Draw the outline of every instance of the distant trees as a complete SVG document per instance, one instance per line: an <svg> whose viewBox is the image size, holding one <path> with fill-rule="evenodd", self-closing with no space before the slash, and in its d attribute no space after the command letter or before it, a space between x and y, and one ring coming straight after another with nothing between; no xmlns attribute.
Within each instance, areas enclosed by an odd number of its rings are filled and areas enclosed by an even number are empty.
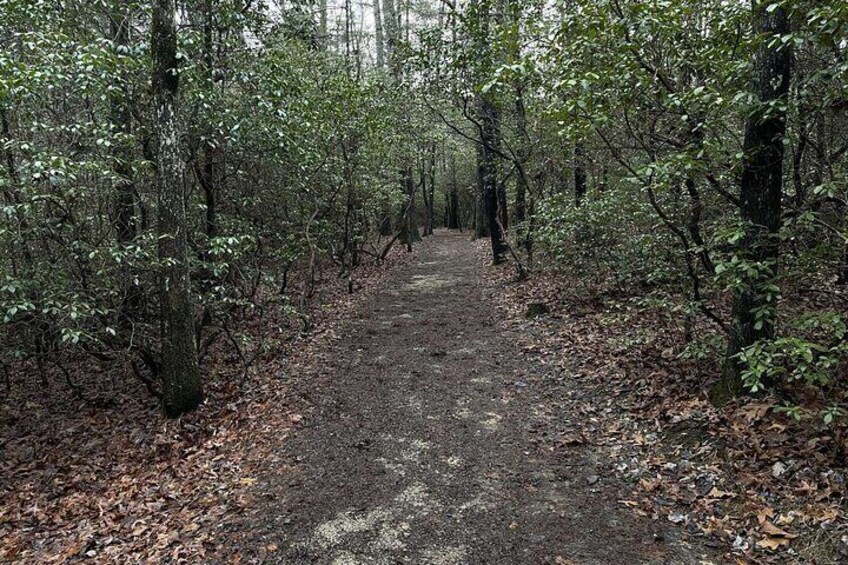
<svg viewBox="0 0 848 565"><path fill-rule="evenodd" d="M686 351L708 349L698 355L724 366L712 391L717 401L739 392L800 383L819 389L831 385L846 365L845 316L839 307L804 308L796 296L845 280L846 202L848 116L841 84L848 70L839 49L847 39L848 10L842 2L738 2L678 0L592 2L579 0L561 3L555 12L535 0L453 2L439 29L423 36L418 68L429 96L452 104L429 104L448 130L471 145L477 156L476 237L491 236L495 263L508 256L544 268L563 269L593 284L656 289L650 292L683 316L687 329L698 315L710 329L700 343L688 329Z"/></svg>
<svg viewBox="0 0 848 565"><path fill-rule="evenodd" d="M0 364L72 376L81 358L133 372L175 415L198 403L204 382L219 378L207 365L211 350L228 345L242 357L251 338L239 325L272 312L286 312L309 328L309 302L324 271L345 280L350 291L363 257L381 261L398 240L411 246L441 223L490 240L492 262L564 271L591 286L646 293L683 320L686 353L724 367L718 395L803 383L823 392L836 382L847 356L844 305L835 286L848 280L848 106L845 95L848 6L833 1L569 0L553 8L537 0L398 3L382 0L365 8L349 1L338 14L321 1L315 13L298 3L267 11L260 3L202 0L64 2L62 11L45 1L5 1L0 68ZM828 296L813 307L799 296Z"/></svg>
<svg viewBox="0 0 848 565"><path fill-rule="evenodd" d="M153 0L146 5L118 0L102 3L70 1L57 11L51 2L4 2L0 77L0 374L10 375L9 386L33 364L48 386L55 378L83 399L87 394L73 381L94 362L103 365L104 374L134 373L173 417L199 405L204 389L225 377L208 361L215 348L228 348L247 365L265 345L243 325L278 312L310 327L310 302L316 286L339 273L353 292L355 272L367 257L383 260L390 248L379 233L385 211L402 211L425 185L428 216L437 219L439 173L434 161L445 158L430 119L416 107L409 86L387 83L383 72L375 67L354 5L347 12L348 23L340 27L322 9L316 15L290 5L283 12L267 11L261 4L212 0ZM391 69L401 70L408 52L393 2L389 10ZM410 232L418 228L424 215L409 215ZM427 163L420 178L414 165L422 159ZM410 171L401 186L398 170Z"/></svg>

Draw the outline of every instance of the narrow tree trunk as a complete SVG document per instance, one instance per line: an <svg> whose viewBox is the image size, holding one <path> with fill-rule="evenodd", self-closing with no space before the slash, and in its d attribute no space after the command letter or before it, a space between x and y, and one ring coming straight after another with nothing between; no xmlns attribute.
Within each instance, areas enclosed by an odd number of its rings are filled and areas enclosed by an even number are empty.
<svg viewBox="0 0 848 565"><path fill-rule="evenodd" d="M351 20L352 16L351 9L351 4L350 0L345 0L344 5L344 31L343 35L344 45L344 55L348 76L350 76L352 67L351 62Z"/></svg>
<svg viewBox="0 0 848 565"><path fill-rule="evenodd" d="M194 310L191 299L187 241L187 197L183 180L183 164L180 154L177 104L179 88L176 27L175 29L175 0L155 0L153 8L152 33L153 86L156 130L158 143L156 172L158 196L158 254L161 265L159 274L160 294L161 360L164 409L169 416L175 417L198 406L203 399L194 334Z"/></svg>
<svg viewBox="0 0 848 565"><path fill-rule="evenodd" d="M326 47L328 43L328 9L327 0L319 0L319 27L320 43Z"/></svg>
<svg viewBox="0 0 848 565"><path fill-rule="evenodd" d="M587 190L587 176L585 168L585 151L583 143L578 141L574 147L574 190L575 206L580 206Z"/></svg>
<svg viewBox="0 0 848 565"><path fill-rule="evenodd" d="M753 19L756 31L764 36L755 61L759 105L748 118L743 148L744 155L740 186L740 212L746 231L740 251L745 260L753 264L760 273L746 282L735 294L733 302L733 324L730 331L727 354L721 380L713 391L713 399L720 402L741 391L742 386L740 374L744 367L735 356L745 348L762 339L768 339L774 335L774 315L756 314L775 306L766 301L763 285L772 281L776 273L779 248L778 234L781 224L781 204L783 180L784 137L786 132L786 105L774 103L787 97L791 71L791 48L772 39L789 33L790 27L786 9L761 0L753 0Z"/></svg>
<svg viewBox="0 0 848 565"><path fill-rule="evenodd" d="M476 193L475 206L474 226L475 238L479 239L489 237L490 232L486 214L486 208L484 200L484 178L485 174L484 153L482 146L478 146L476 158L477 159L476 170L477 189Z"/></svg>
<svg viewBox="0 0 848 565"><path fill-rule="evenodd" d="M395 83L399 82L400 74L400 70L395 52L399 41L400 26L393 0L383 0L382 21L385 32L385 57L389 70L390 76ZM378 3L381 0L373 0Z"/></svg>
<svg viewBox="0 0 848 565"><path fill-rule="evenodd" d="M486 95L479 97L478 106L478 117L482 125L482 161L478 167L482 189L483 203L490 236L494 265L501 264L505 259L507 250L503 230L503 220L499 217L501 209L501 188L498 181L497 155L495 152L499 144L498 114L494 104Z"/></svg>
<svg viewBox="0 0 848 565"><path fill-rule="evenodd" d="M429 151L429 189L428 208L429 206L428 216L427 235L431 236L434 235L435 219L435 196L436 174L437 163L436 156L436 148L435 144L431 144Z"/></svg>
<svg viewBox="0 0 848 565"><path fill-rule="evenodd" d="M526 151L522 148L527 139L527 129L526 112L523 97L523 92L521 87L517 85L516 90L515 106L516 114L516 122L518 133L520 139L518 143L522 146L519 150L519 165L522 170L518 171L516 183L515 222L521 224L525 222L526 216L526 201L528 189L527 179L523 169L527 161Z"/></svg>
<svg viewBox="0 0 848 565"><path fill-rule="evenodd" d="M132 162L132 147L129 141L130 137L132 120L130 109L130 98L125 75L118 78L118 87L110 93L110 120L114 130L122 136L114 145L112 154L115 177L113 188L115 201L115 224L116 240L119 248L125 251L133 244L138 234L135 202L136 188L133 181ZM141 293L132 270L132 262L124 260L121 264L120 280L121 292L121 302L118 308L118 318L123 322L130 322L140 305ZM124 0L120 0L114 3L114 8L110 16L110 37L116 50L120 53L129 46L130 12Z"/></svg>
<svg viewBox="0 0 848 565"><path fill-rule="evenodd" d="M16 231L20 249L27 267L32 267L33 259L28 238L29 226L26 217L18 207L21 201L21 180L12 146L5 146L4 159L8 177L8 181L4 190L4 196L6 201L15 211L17 223ZM11 141L12 137L9 113L5 107L0 106L0 132L3 138ZM14 260L11 263L11 271L16 277L20 274L18 262Z"/></svg>
<svg viewBox="0 0 848 565"><path fill-rule="evenodd" d="M382 71L384 67L385 63L383 30L381 9L380 4L380 0L373 0L373 12L375 23L375 38L376 60L376 66L378 70Z"/></svg>
<svg viewBox="0 0 848 565"><path fill-rule="evenodd" d="M428 163L425 158L420 169L421 179L422 196L424 205L424 212L423 237L426 237L430 235L429 231L429 227L431 220L430 214L431 210L429 199L429 174L427 169Z"/></svg>
<svg viewBox="0 0 848 565"><path fill-rule="evenodd" d="M416 200L416 188L413 176L413 167L407 166L401 172L402 182L407 195L407 202L404 209L402 219L402 231L400 239L407 247L407 251L411 251L413 242L421 241L421 236L418 228Z"/></svg>
<svg viewBox="0 0 848 565"><path fill-rule="evenodd" d="M203 146L203 167L199 178L201 186L204 192L205 208L205 231L208 239L218 237L217 202L218 190L222 173L223 150L218 139L214 139L214 128L211 129ZM208 88L211 90L215 88L215 49L213 33L214 27L215 0L206 0L204 8L203 21L203 69Z"/></svg>
<svg viewBox="0 0 848 565"><path fill-rule="evenodd" d="M450 169L451 178L448 196L448 204L447 225L448 229L460 229L459 214L459 200L456 170L456 159L455 154L451 154Z"/></svg>

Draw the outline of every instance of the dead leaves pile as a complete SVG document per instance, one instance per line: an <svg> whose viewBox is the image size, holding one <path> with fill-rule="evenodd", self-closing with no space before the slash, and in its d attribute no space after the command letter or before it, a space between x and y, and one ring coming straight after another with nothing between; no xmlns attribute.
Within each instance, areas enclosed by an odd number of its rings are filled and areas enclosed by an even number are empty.
<svg viewBox="0 0 848 565"><path fill-rule="evenodd" d="M156 402L132 376L122 371L104 375L81 359L73 372L90 395L108 399L106 408L77 400L57 380L45 391L34 367L18 367L10 393L0 401L0 562L48 563L196 563L221 558L238 561L238 548L227 536L227 526L251 506L257 478L273 458L274 449L301 420L287 408L287 376L297 374L321 345L335 336L334 328L352 315L364 297L380 284L390 269L415 257L396 249L383 266L359 269L355 295L346 294L346 282L328 276L319 287L319 295L310 314L316 329L307 337L289 336L280 348L259 357L246 382L240 384L241 364L223 342L205 368L207 400L200 409L177 420L165 420ZM300 325L282 318L262 321L287 331Z"/></svg>
<svg viewBox="0 0 848 565"><path fill-rule="evenodd" d="M585 444L606 453L613 463L606 473L631 485L633 493L619 503L662 524L674 524L697 536L706 536L725 552L730 563L848 563L848 506L846 502L845 429L829 427L818 421L796 422L774 411L777 401L771 398L742 401L717 410L704 394L720 369L714 361L690 361L677 356L684 346L680 320L662 310L648 307L625 296L589 294L562 275L539 273L526 281L516 283L509 267L492 270L491 297L501 311L503 325L522 336L522 353L547 369L543 380L550 398L548 420L558 427L549 434L549 448L566 452ZM544 303L552 314L527 321L524 315L528 304ZM487 263L486 248L480 245L480 264Z"/></svg>

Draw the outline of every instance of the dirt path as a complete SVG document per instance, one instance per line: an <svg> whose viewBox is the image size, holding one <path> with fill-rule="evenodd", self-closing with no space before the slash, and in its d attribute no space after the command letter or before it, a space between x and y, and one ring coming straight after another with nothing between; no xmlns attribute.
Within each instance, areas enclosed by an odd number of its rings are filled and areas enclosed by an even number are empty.
<svg viewBox="0 0 848 565"><path fill-rule="evenodd" d="M620 486L602 474L605 463L590 445L543 449L535 438L550 426L550 413L559 409L546 400L543 370L520 359L510 334L498 328L472 248L465 235L439 233L424 246L417 261L398 270L345 331L345 338L324 354L315 375L295 375L298 410L304 416L299 429L283 445L258 488L264 500L248 519L249 528L236 550L254 560L272 563L398 563L467 564L572 563L577 564L700 563L702 558L661 521L635 517L617 501L625 496Z"/></svg>

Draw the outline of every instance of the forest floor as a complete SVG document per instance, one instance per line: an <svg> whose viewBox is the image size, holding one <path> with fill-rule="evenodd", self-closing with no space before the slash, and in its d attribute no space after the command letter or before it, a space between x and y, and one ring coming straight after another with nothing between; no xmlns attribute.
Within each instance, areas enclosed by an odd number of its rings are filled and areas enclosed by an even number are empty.
<svg viewBox="0 0 848 565"><path fill-rule="evenodd" d="M20 371L0 404L0 562L69 563L498 564L569 564L844 563L848 558L844 465L839 456L840 429L795 422L773 411L775 400L762 396L715 409L702 392L715 367L678 356L684 342L678 318L644 303L644 297L587 291L565 274L540 273L516 282L512 266L489 267L487 242L441 231L409 253L396 248L384 265L361 268L353 296L332 274L320 280L311 333L301 336L297 319L264 319L264 345L248 375L242 376L241 361L223 343L206 363L216 369L206 382L207 403L179 420L164 420L155 400L132 378L79 363L72 375L88 400L77 399L62 387L43 388L36 370ZM533 303L545 304L536 317L525 315Z"/></svg>
<svg viewBox="0 0 848 565"><path fill-rule="evenodd" d="M503 564L534 563L570 564L711 563L717 552L670 522L636 515L623 503L628 488L608 470L614 461L587 441L562 441L565 435L591 435L592 420L585 417L582 401L562 396L569 383L553 378L550 367L525 356L517 330L504 324L492 299L484 265L467 235L440 233L426 243L415 261L396 270L340 333L340 338L317 356L310 373L300 375L291 392L301 420L281 443L255 486L258 503L229 525L233 551L249 562L350 564L359 563Z"/></svg>

